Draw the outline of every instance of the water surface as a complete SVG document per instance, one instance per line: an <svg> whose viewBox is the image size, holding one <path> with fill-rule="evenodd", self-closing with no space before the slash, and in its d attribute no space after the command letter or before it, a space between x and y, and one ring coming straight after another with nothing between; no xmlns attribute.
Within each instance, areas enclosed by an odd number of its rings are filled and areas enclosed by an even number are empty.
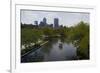
<svg viewBox="0 0 100 73"><path fill-rule="evenodd" d="M75 46L70 42L67 42L64 40L56 38L55 38L48 40L48 43L47 43L40 48L35 51L33 51L27 55L21 58L21 62L38 62L53 61L63 61L67 60L65 61L69 60L73 60L77 59L77 50Z"/></svg>

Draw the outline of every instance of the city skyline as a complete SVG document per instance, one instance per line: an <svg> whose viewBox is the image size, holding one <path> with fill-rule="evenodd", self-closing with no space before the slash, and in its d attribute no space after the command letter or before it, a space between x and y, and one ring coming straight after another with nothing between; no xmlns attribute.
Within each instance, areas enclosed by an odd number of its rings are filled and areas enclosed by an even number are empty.
<svg viewBox="0 0 100 73"><path fill-rule="evenodd" d="M44 17L42 21L38 22L39 21L34 21L34 25L38 26L39 27L53 27L51 28L55 27L53 28L60 28L58 27L62 26L64 25L59 25L59 19L58 18L54 18L54 19L53 23L49 24L47 23L47 19Z"/></svg>
<svg viewBox="0 0 100 73"><path fill-rule="evenodd" d="M81 21L83 21L87 23L89 23L89 13L82 13L76 12L78 13L74 12L76 13L72 12L58 12L44 11L39 11L25 10L21 10L21 23L26 24L33 24L34 26L34 23L38 24L42 21L46 22L45 23L46 25L46 23L50 24L54 24L54 19L57 18L59 19L59 25L68 26L72 26L76 24Z"/></svg>

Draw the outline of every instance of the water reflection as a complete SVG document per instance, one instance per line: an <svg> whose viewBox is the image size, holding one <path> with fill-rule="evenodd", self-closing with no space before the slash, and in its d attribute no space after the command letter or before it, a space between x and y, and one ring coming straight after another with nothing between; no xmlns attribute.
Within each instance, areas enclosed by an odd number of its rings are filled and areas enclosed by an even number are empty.
<svg viewBox="0 0 100 73"><path fill-rule="evenodd" d="M50 61L57 61L72 60L77 59L77 53L76 46L75 48L73 44L68 42L68 43L63 39L55 38L53 38L48 40L50 41L39 49L34 52L34 51L29 54L21 59L21 62L35 62Z"/></svg>

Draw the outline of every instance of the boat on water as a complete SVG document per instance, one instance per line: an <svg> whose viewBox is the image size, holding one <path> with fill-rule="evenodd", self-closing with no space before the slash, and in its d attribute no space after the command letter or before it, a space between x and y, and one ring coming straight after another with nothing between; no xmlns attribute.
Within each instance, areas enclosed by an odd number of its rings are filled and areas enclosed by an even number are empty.
<svg viewBox="0 0 100 73"><path fill-rule="evenodd" d="M59 48L63 48L63 44L61 43L59 43Z"/></svg>

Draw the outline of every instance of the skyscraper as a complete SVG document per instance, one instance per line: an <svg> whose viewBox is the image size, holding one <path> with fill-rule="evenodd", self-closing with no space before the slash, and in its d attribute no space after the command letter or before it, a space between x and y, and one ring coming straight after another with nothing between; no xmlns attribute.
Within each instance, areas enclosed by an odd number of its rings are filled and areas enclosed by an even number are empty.
<svg viewBox="0 0 100 73"><path fill-rule="evenodd" d="M58 28L59 26L59 19L58 18L54 18L54 28Z"/></svg>
<svg viewBox="0 0 100 73"><path fill-rule="evenodd" d="M38 21L34 21L34 24L37 25L38 25Z"/></svg>
<svg viewBox="0 0 100 73"><path fill-rule="evenodd" d="M41 21L39 25L40 27L44 27L44 23Z"/></svg>
<svg viewBox="0 0 100 73"><path fill-rule="evenodd" d="M47 23L47 20L44 16L43 21L44 25L48 24Z"/></svg>

